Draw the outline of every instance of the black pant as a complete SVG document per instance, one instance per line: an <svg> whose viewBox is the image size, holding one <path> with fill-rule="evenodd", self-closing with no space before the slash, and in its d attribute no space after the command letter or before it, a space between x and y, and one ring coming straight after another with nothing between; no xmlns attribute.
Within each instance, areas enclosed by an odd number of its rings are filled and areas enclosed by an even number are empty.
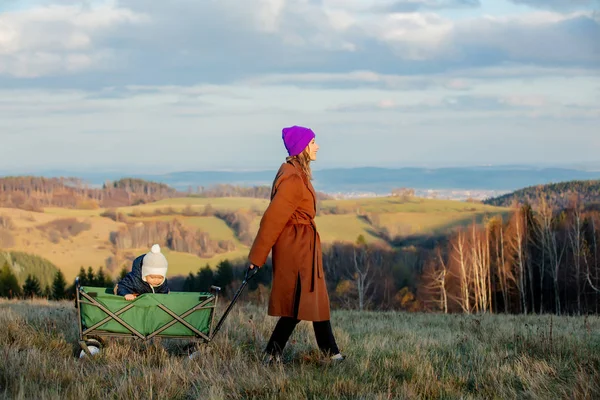
<svg viewBox="0 0 600 400"><path fill-rule="evenodd" d="M265 351L270 354L275 355L280 355L282 352L288 340L296 326L300 321L297 319L290 317L281 317L277 323L275 328L268 343ZM334 355L340 352L339 351L332 330L330 320L325 321L313 322L313 326L318 346L324 354Z"/></svg>
<svg viewBox="0 0 600 400"><path fill-rule="evenodd" d="M268 353L274 355L281 355L288 340L296 326L301 321L296 318L290 317L281 317L278 321L265 350ZM312 322L318 346L322 352L331 355L339 354L339 351L332 331L331 322L329 320L325 321ZM298 276L295 300L294 314L297 318L301 290L300 281L300 277Z"/></svg>

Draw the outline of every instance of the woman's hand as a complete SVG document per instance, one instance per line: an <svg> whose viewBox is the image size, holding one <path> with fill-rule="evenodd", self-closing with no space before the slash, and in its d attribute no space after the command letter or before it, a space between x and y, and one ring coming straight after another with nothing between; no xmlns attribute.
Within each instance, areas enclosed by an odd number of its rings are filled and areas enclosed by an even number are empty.
<svg viewBox="0 0 600 400"><path fill-rule="evenodd" d="M136 297L136 295L132 294L127 294L124 296L125 300L130 301L134 300Z"/></svg>
<svg viewBox="0 0 600 400"><path fill-rule="evenodd" d="M260 268L260 267L255 265L251 263L249 266L250 271L251 270L255 268Z"/></svg>

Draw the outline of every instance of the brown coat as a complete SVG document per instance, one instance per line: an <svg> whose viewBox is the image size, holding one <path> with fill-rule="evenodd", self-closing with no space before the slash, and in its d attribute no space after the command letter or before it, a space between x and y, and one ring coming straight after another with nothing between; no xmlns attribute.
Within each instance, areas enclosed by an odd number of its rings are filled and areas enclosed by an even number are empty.
<svg viewBox="0 0 600 400"><path fill-rule="evenodd" d="M263 215L258 233L250 252L249 259L252 264L259 266L264 265L272 248L273 278L268 314L272 316L285 316L310 321L324 321L330 319L330 306L323 269L320 238L314 222L316 214L316 193L311 183L297 164L284 163L279 170L274 181L271 197L271 203ZM300 277L300 303L295 304L298 277ZM298 312L294 316L295 306Z"/></svg>

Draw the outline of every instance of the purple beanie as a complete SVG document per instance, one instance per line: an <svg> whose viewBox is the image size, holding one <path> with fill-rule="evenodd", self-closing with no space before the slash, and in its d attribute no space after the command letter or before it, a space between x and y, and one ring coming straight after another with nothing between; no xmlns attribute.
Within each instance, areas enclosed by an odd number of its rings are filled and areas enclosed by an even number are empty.
<svg viewBox="0 0 600 400"><path fill-rule="evenodd" d="M295 156L299 154L306 148L313 138L315 138L315 133L311 129L299 126L293 126L291 127L287 127L282 129L282 137L285 146L288 152L289 156Z"/></svg>

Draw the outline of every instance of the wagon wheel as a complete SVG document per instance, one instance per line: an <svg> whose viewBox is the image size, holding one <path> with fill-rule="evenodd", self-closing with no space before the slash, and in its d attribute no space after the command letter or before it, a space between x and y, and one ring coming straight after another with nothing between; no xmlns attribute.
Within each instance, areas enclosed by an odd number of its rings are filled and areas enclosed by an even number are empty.
<svg viewBox="0 0 600 400"><path fill-rule="evenodd" d="M81 341L80 344L81 350L79 354L79 358L85 358L83 357L93 356L97 354L102 350L104 346L102 342L96 339L86 339L85 341Z"/></svg>

